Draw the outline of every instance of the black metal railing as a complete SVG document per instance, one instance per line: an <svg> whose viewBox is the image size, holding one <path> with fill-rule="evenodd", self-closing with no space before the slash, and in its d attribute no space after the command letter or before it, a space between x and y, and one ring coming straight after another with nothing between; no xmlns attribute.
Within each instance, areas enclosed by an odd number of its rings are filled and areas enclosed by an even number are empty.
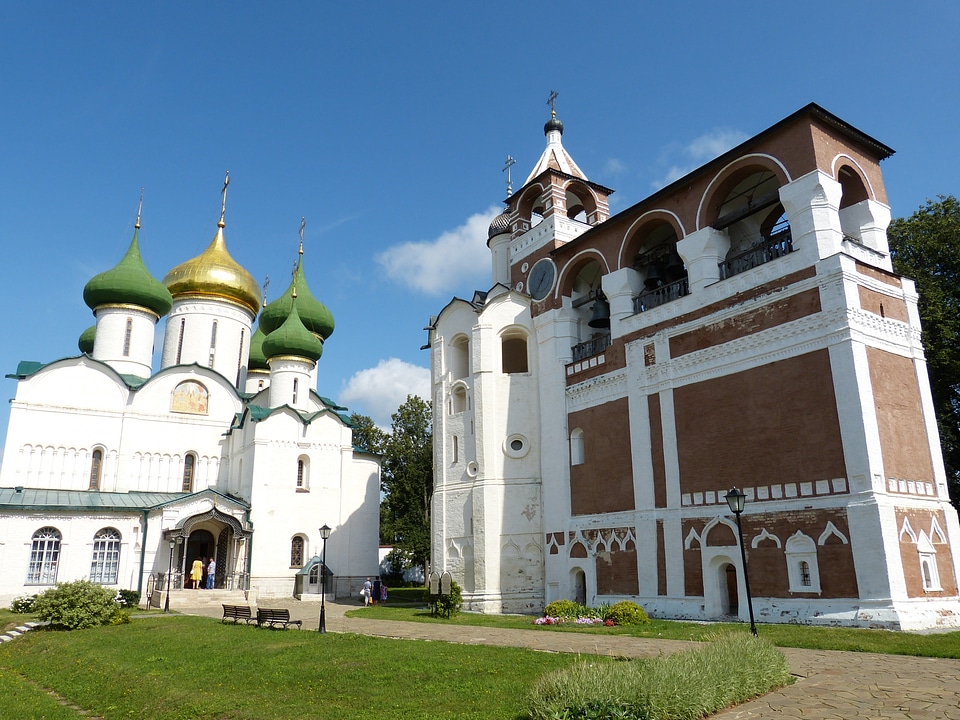
<svg viewBox="0 0 960 720"><path fill-rule="evenodd" d="M633 298L634 313L640 313L678 299L690 293L688 278L684 277L679 280L663 285L652 290L648 290Z"/></svg>
<svg viewBox="0 0 960 720"><path fill-rule="evenodd" d="M604 334L578 344L572 347L572 351L573 361L576 362L600 353L610 346L611 342L611 338L609 334Z"/></svg>
<svg viewBox="0 0 960 720"><path fill-rule="evenodd" d="M720 279L725 279L746 271L792 252L793 248L791 231L787 229L776 234L765 240L759 242L748 250L719 263Z"/></svg>

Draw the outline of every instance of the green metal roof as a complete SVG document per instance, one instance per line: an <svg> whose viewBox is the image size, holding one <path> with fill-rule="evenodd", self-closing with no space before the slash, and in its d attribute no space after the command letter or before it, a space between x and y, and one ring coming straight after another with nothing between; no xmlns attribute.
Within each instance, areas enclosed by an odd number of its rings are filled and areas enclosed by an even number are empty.
<svg viewBox="0 0 960 720"><path fill-rule="evenodd" d="M193 493L127 492L78 491L19 487L21 488L0 488L0 508L5 509L36 510L71 510L130 511L154 509L189 497L206 493L214 495L241 506L249 508L249 504L239 498L228 496L211 489L206 489Z"/></svg>
<svg viewBox="0 0 960 720"><path fill-rule="evenodd" d="M16 372L11 374L7 374L5 377L11 379L24 379L44 368L48 366L64 360L70 360L77 359L85 356L70 356L47 363L35 361L19 361ZM149 379L130 374L116 373L130 389L137 389L146 383ZM117 372L108 365L85 354L87 358L104 367L109 368L114 372Z"/></svg>

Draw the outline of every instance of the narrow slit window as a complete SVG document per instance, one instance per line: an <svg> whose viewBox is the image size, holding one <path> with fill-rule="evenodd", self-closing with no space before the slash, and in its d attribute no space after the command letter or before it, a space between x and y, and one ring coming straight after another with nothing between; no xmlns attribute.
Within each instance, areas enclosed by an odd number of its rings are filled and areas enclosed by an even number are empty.
<svg viewBox="0 0 960 720"><path fill-rule="evenodd" d="M123 351L123 357L128 357L130 353L132 334L132 319L128 317L126 321Z"/></svg>

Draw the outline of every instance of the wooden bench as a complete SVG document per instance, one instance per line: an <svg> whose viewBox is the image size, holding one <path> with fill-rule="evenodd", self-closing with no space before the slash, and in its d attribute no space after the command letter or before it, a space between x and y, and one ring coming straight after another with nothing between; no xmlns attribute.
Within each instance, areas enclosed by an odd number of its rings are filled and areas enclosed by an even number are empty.
<svg viewBox="0 0 960 720"><path fill-rule="evenodd" d="M257 620L251 615L251 610L249 606L240 606L223 604L223 614L222 623L229 619L233 620L235 624L240 622L241 620L248 624Z"/></svg>
<svg viewBox="0 0 960 720"><path fill-rule="evenodd" d="M289 610L285 609L258 608L256 621L259 626L277 627L279 626L285 629L290 625L295 625L301 630L302 621L298 620L291 620Z"/></svg>

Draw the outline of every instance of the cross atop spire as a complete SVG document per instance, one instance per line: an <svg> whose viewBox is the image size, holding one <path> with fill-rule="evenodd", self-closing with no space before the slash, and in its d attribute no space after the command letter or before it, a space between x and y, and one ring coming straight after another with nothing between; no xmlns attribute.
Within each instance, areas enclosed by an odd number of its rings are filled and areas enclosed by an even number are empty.
<svg viewBox="0 0 960 720"><path fill-rule="evenodd" d="M305 218L303 215L301 218L301 223L299 233L300 238L299 253L302 257L303 251L303 241L305 225Z"/></svg>
<svg viewBox="0 0 960 720"><path fill-rule="evenodd" d="M552 90L551 89L547 104L551 106L551 113L552 117L556 117L555 105L558 94L556 91Z"/></svg>
<svg viewBox="0 0 960 720"><path fill-rule="evenodd" d="M140 196L138 208L137 219L135 225L135 229L139 230L141 226L141 218L143 195L144 189L142 186Z"/></svg>
<svg viewBox="0 0 960 720"><path fill-rule="evenodd" d="M221 193L222 197L221 216L218 225L221 228L225 226L225 220L224 222L225 212L226 196L227 192L227 188L229 184L229 171L227 169L225 179Z"/></svg>
<svg viewBox="0 0 960 720"><path fill-rule="evenodd" d="M512 196L511 168L517 161L508 154L502 172L507 171L507 197Z"/></svg>
<svg viewBox="0 0 960 720"><path fill-rule="evenodd" d="M263 299L262 304L264 308L267 306L267 292L270 282L269 275L266 275L262 287L263 293L262 291Z"/></svg>

